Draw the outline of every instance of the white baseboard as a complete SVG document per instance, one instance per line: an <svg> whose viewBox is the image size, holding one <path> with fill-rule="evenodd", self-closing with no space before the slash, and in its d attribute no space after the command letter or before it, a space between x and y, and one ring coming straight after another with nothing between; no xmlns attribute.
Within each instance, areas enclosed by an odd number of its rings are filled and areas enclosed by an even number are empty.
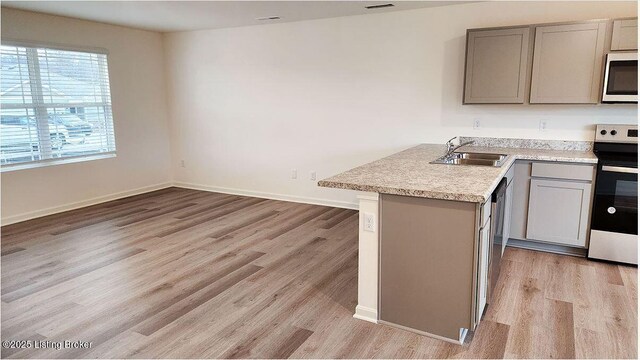
<svg viewBox="0 0 640 360"><path fill-rule="evenodd" d="M358 210L358 204L347 202L314 198L262 192L238 189L203 185L180 182L167 182L94 198L82 201L20 214L2 218L0 222L2 226L13 224L24 221L53 214L93 205L122 198L153 191L173 186L190 189L254 197L293 202L342 208Z"/></svg>
<svg viewBox="0 0 640 360"><path fill-rule="evenodd" d="M358 305L357 304L355 313L353 316L354 318L374 323L378 323L377 316L377 311L374 309Z"/></svg>
<svg viewBox="0 0 640 360"><path fill-rule="evenodd" d="M379 320L378 323L394 327L411 332L436 339L455 344L459 345L463 345L467 334L469 330L461 328L459 331L459 339L452 339L438 335L427 332L414 329L404 326L389 322L381 320Z"/></svg>
<svg viewBox="0 0 640 360"><path fill-rule="evenodd" d="M153 185L125 191L108 195L97 197L82 201L34 211L6 217L1 219L1 225L3 226L53 214L76 209L122 198L171 187L172 183L168 182Z"/></svg>
<svg viewBox="0 0 640 360"><path fill-rule="evenodd" d="M349 209L358 210L358 204L344 201L339 201L315 198L263 192L240 189L221 187L189 183L179 182L174 182L172 186L190 189L230 194L277 200L309 204L326 206Z"/></svg>

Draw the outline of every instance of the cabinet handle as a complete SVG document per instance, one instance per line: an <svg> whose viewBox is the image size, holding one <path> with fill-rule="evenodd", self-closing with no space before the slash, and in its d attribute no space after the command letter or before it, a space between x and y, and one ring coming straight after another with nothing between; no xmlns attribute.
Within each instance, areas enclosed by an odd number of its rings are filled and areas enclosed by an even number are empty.
<svg viewBox="0 0 640 360"><path fill-rule="evenodd" d="M613 166L602 166L602 170L605 171L611 172L626 173L633 173L638 174L638 169L636 168L625 167Z"/></svg>

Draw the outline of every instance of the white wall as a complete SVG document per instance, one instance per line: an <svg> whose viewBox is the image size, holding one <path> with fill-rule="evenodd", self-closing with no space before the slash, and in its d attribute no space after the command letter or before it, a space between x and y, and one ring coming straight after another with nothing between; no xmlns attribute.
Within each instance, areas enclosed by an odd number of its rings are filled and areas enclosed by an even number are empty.
<svg viewBox="0 0 640 360"><path fill-rule="evenodd" d="M473 28L562 21L636 16L636 2L482 2L427 9L229 29L174 33L165 35L171 130L174 180L204 188L223 188L355 204L355 194L346 191L318 188L308 177L310 171L317 171L319 178L326 177L421 142L442 143L454 135L591 140L595 123L627 123L637 121L637 107L632 105L545 106L461 105L466 28ZM537 126L542 118L547 121L548 131L539 133ZM482 129L472 130L473 118L480 118ZM290 180L292 168L298 169L298 180Z"/></svg>
<svg viewBox="0 0 640 360"><path fill-rule="evenodd" d="M109 50L108 59L111 85L113 114L116 135L117 157L99 160L1 173L2 196L1 203L3 224L87 204L96 201L150 189L167 184L170 180L170 156L163 55L163 41L162 34L85 21L2 8L1 14L2 38L48 42L81 46L103 47Z"/></svg>
<svg viewBox="0 0 640 360"><path fill-rule="evenodd" d="M309 171L316 171L320 179L421 142L442 142L451 136L460 135L590 140L594 123L636 122L637 107L626 105L572 106L461 106L465 32L467 28L598 18L636 16L636 2L572 2L532 3L484 2L427 9L229 29L166 34L160 34L104 24L2 8L2 36L6 38L108 48L113 107L118 154L116 158L2 173L2 224L167 185L172 179L182 185L340 205L356 204L353 192L319 188L309 178ZM539 119L547 119L549 131L542 133L537 130ZM472 119L481 118L482 129L472 130ZM293 168L298 169L298 180L289 179Z"/></svg>

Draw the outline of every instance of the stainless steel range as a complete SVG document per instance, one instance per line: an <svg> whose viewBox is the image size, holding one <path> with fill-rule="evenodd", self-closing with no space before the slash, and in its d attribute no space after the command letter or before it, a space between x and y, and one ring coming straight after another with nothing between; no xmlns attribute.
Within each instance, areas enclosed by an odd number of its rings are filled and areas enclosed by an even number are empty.
<svg viewBox="0 0 640 360"><path fill-rule="evenodd" d="M634 264L638 265L638 125L597 125L594 152L599 160L597 169L595 193L592 211L591 232L588 254L589 258Z"/></svg>

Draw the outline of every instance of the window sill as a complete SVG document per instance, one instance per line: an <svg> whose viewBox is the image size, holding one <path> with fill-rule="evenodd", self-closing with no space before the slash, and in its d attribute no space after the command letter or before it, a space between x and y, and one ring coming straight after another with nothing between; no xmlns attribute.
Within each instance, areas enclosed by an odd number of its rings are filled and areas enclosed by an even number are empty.
<svg viewBox="0 0 640 360"><path fill-rule="evenodd" d="M103 153L92 155L72 157L55 159L50 159L42 161L29 163L14 164L4 165L0 166L0 173L10 172L14 171L39 168L51 166L89 161L111 158L116 158L116 152L110 152L108 153Z"/></svg>

